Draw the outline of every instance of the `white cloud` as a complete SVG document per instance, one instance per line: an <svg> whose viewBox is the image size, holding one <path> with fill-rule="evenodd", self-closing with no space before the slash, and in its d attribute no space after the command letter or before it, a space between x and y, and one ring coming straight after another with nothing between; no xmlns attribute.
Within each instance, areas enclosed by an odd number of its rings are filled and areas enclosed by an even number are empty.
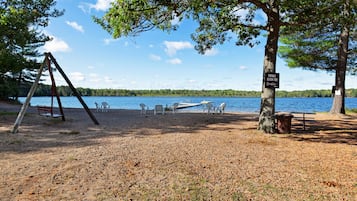
<svg viewBox="0 0 357 201"><path fill-rule="evenodd" d="M161 57L157 55L151 54L149 56L150 60L156 61L160 61L161 59Z"/></svg>
<svg viewBox="0 0 357 201"><path fill-rule="evenodd" d="M71 73L70 74L71 80L77 82L86 80L85 79L85 77L83 73L79 72L73 72Z"/></svg>
<svg viewBox="0 0 357 201"><path fill-rule="evenodd" d="M171 59L167 61L168 63L176 65L177 64L181 64L182 62L180 59L176 58L172 59Z"/></svg>
<svg viewBox="0 0 357 201"><path fill-rule="evenodd" d="M89 12L92 10L90 9L95 9L97 11L105 11L110 8L112 2L114 2L114 0L96 0L98 1L94 4L90 3L81 3L78 7L84 12Z"/></svg>
<svg viewBox="0 0 357 201"><path fill-rule="evenodd" d="M208 50L206 50L204 54L206 56L214 56L218 54L218 50L214 48Z"/></svg>
<svg viewBox="0 0 357 201"><path fill-rule="evenodd" d="M175 17L171 20L171 24L174 25L179 25L180 23L180 18L176 16L173 16Z"/></svg>
<svg viewBox="0 0 357 201"><path fill-rule="evenodd" d="M255 25L261 25L266 24L267 18L266 14L261 10L257 10L256 12L255 10L255 16L252 23ZM234 14L242 18L242 20L245 20L247 15L249 14L249 10L246 8L239 8L237 6L235 11L233 11Z"/></svg>
<svg viewBox="0 0 357 201"><path fill-rule="evenodd" d="M83 33L84 31L83 27L76 22L72 21L73 22L69 21L66 21L66 24L70 26L76 30Z"/></svg>
<svg viewBox="0 0 357 201"><path fill-rule="evenodd" d="M245 16L249 14L249 10L248 9L244 9L240 8L237 7L235 11L232 12L237 16L242 17L244 20L245 18Z"/></svg>
<svg viewBox="0 0 357 201"><path fill-rule="evenodd" d="M98 83L102 80L99 76L98 74L92 73L89 75L89 81L92 82Z"/></svg>
<svg viewBox="0 0 357 201"><path fill-rule="evenodd" d="M111 39L107 38L105 40L104 38L104 43L107 45L111 43Z"/></svg>
<svg viewBox="0 0 357 201"><path fill-rule="evenodd" d="M53 39L50 41L46 42L43 48L44 48L45 52L53 52L51 53L58 52L69 52L71 50L68 44L64 41L54 36L49 36Z"/></svg>
<svg viewBox="0 0 357 201"><path fill-rule="evenodd" d="M164 41L164 45L166 46L165 51L169 56L174 56L178 50L189 49L193 48L193 46L190 42L184 41Z"/></svg>
<svg viewBox="0 0 357 201"><path fill-rule="evenodd" d="M104 79L105 83L113 83L114 81L114 80L107 76L105 76Z"/></svg>
<svg viewBox="0 0 357 201"><path fill-rule="evenodd" d="M120 41L120 39L106 38L104 39L103 40L104 44L107 45L111 45L109 44L114 43ZM126 46L126 44L123 45Z"/></svg>
<svg viewBox="0 0 357 201"><path fill-rule="evenodd" d="M247 66L240 66L239 69L243 70L247 69Z"/></svg>

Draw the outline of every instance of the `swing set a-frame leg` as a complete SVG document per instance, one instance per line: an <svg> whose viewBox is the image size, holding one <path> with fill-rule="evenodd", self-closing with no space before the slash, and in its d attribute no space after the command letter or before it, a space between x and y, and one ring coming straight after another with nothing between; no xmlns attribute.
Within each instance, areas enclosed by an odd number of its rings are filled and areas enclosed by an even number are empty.
<svg viewBox="0 0 357 201"><path fill-rule="evenodd" d="M35 80L32 86L31 87L26 99L23 105L22 106L20 111L14 124L13 128L11 132L13 133L17 133L19 125L20 125L29 105L32 97L33 96L41 77L43 70L44 67L47 61L51 62L52 61L55 65L56 69L58 70L65 80L84 108L94 123L94 124L99 125L99 123L82 98L71 82L57 62L51 53L45 53L45 59L43 63L41 65ZM51 67L47 64L49 68ZM62 105L60 109L62 110Z"/></svg>
<svg viewBox="0 0 357 201"><path fill-rule="evenodd" d="M84 101L79 93L73 85L62 69L57 62L51 53L45 53L46 57L49 57L54 64L56 68L62 76L66 81L68 85L71 89L73 93L78 99L87 113L95 124L98 125L99 125L99 123Z"/></svg>
<svg viewBox="0 0 357 201"><path fill-rule="evenodd" d="M45 63L46 59L41 65L39 69L38 73L34 82L31 87L29 92L24 103L23 104L15 122L13 128L11 132L13 133L17 133L19 125L20 125L25 114L29 105L31 99L36 89L43 71L43 70Z"/></svg>

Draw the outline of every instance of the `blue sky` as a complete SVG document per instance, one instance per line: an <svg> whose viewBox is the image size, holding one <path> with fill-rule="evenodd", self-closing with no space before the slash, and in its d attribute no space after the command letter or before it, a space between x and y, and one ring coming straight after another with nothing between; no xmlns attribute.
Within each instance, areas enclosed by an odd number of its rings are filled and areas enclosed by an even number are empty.
<svg viewBox="0 0 357 201"><path fill-rule="evenodd" d="M195 44L191 39L190 34L194 32L195 23L188 21L181 22L179 30L170 34L157 30L144 33L137 37L114 39L98 25L93 22L91 16L102 16L108 8L110 0L94 0L90 1L58 0L56 8L65 10L65 15L51 20L50 25L43 31L54 39L43 46L43 51L51 52L72 82L75 87L123 89L227 89L260 91L262 83L264 48L265 41L253 48L235 46L233 40L222 45L216 46L204 55L198 54L194 49ZM280 90L329 89L334 85L334 75L323 72L315 72L288 68L283 60L278 59L276 71L280 74ZM357 88L356 77L347 76L346 83L346 88ZM67 85L61 77L56 75L56 85Z"/></svg>

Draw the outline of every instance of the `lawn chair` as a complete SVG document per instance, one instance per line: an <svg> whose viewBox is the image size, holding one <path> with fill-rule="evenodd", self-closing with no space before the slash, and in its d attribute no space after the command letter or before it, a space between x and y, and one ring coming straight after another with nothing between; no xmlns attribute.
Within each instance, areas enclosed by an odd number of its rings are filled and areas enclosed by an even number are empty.
<svg viewBox="0 0 357 201"><path fill-rule="evenodd" d="M96 102L95 101L96 111L96 112L100 112L101 110L101 109L98 103Z"/></svg>
<svg viewBox="0 0 357 201"><path fill-rule="evenodd" d="M227 104L223 102L223 103L220 104L217 108L217 113L222 114L224 114L225 109L226 105Z"/></svg>
<svg viewBox="0 0 357 201"><path fill-rule="evenodd" d="M102 110L102 112L108 112L110 108L110 105L106 102L102 102L101 108Z"/></svg>
<svg viewBox="0 0 357 201"><path fill-rule="evenodd" d="M177 110L177 108L179 105L179 103L174 103L171 108L172 109L172 113L175 114Z"/></svg>
<svg viewBox="0 0 357 201"><path fill-rule="evenodd" d="M142 103L140 104L141 110L141 115L145 115L148 109L144 103Z"/></svg>
<svg viewBox="0 0 357 201"><path fill-rule="evenodd" d="M165 114L165 113L163 105L155 105L154 111L154 115L161 114Z"/></svg>
<svg viewBox="0 0 357 201"><path fill-rule="evenodd" d="M215 109L214 105L210 102L208 102L203 105L204 106L203 111L205 112L207 109L207 114L214 113Z"/></svg>

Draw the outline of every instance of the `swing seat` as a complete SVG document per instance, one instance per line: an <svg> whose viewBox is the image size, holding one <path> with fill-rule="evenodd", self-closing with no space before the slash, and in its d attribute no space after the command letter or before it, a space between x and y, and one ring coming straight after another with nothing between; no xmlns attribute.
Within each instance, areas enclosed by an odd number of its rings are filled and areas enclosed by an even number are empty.
<svg viewBox="0 0 357 201"><path fill-rule="evenodd" d="M60 114L57 114L53 113L53 111L51 107L43 106L37 106L38 114L41 116L49 117L58 118L64 116Z"/></svg>

